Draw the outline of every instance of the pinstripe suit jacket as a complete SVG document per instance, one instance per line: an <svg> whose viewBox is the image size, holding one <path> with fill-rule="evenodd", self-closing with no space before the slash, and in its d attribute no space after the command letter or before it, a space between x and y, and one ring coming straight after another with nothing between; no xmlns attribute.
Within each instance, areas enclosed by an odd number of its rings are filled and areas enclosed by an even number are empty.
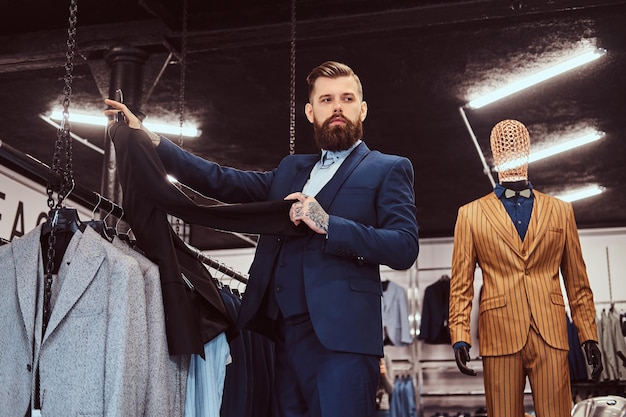
<svg viewBox="0 0 626 417"><path fill-rule="evenodd" d="M470 315L473 297L473 282L476 263L481 267L483 279L483 290L479 311L479 347L481 356L493 356L510 354L520 351L526 342L532 316L543 339L552 347L565 350L569 349L565 305L560 285L559 270L562 274L573 321L578 329L580 341L597 340L597 329L595 323L595 308L582 254L572 205L533 190L535 200L528 231L522 242L502 203L495 194L491 193L460 208L455 228L451 278L449 323L452 344L462 340L470 344Z"/></svg>

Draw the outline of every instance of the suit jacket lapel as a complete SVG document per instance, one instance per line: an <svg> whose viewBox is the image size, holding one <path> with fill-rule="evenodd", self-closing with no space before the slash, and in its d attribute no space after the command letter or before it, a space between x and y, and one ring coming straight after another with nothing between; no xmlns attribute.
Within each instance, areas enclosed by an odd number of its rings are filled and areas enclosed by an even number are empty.
<svg viewBox="0 0 626 417"><path fill-rule="evenodd" d="M537 191L533 191L535 199L529 229L527 236L532 233L532 242L529 242L529 246L528 253L531 254L537 246L546 231L552 215L553 207L549 199L545 197L545 195Z"/></svg>
<svg viewBox="0 0 626 417"><path fill-rule="evenodd" d="M13 263L15 267L17 294L21 314L27 334L28 340L32 341L34 337L35 320L37 304L38 272L38 268L40 264L40 243L41 225L31 232L18 239L15 239L12 243Z"/></svg>
<svg viewBox="0 0 626 417"><path fill-rule="evenodd" d="M321 154L316 154L314 155L303 155L304 160L300 163L300 169L296 168L296 172L292 184L291 193L296 192L300 192L303 188L309 178L310 173L314 166L321 158Z"/></svg>
<svg viewBox="0 0 626 417"><path fill-rule="evenodd" d="M45 343L46 338L51 334L83 294L96 275L99 268L105 257L105 252L101 246L104 243L109 244L91 228L87 227L83 233L77 231L68 246L59 270L59 276L62 276L62 284L55 303L52 309L51 316L42 343Z"/></svg>
<svg viewBox="0 0 626 417"><path fill-rule="evenodd" d="M520 255L521 240L517 231L505 209L502 203L494 193L490 193L490 194L479 200L487 219L492 225L496 232L510 248L514 250L516 254Z"/></svg>
<svg viewBox="0 0 626 417"><path fill-rule="evenodd" d="M333 200L341 186L363 159L370 151L363 141L350 154L342 164L331 179L320 191L315 198L322 207L327 210L331 205Z"/></svg>

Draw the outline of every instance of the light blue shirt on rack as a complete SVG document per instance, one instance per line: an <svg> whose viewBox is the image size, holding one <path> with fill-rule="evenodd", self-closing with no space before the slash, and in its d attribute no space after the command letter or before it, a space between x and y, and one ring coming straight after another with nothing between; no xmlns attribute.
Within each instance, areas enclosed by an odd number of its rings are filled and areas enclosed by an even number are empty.
<svg viewBox="0 0 626 417"><path fill-rule="evenodd" d="M362 140L358 140L350 149L339 151L332 151L322 150L320 161L318 161L311 171L308 181L304 186L302 192L307 195L314 196L327 184L337 171L343 162L356 146L360 144Z"/></svg>

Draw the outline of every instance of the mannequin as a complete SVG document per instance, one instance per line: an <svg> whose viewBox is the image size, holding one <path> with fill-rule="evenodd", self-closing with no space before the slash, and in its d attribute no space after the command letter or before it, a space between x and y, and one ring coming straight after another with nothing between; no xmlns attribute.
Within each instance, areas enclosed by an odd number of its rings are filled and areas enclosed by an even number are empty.
<svg viewBox="0 0 626 417"><path fill-rule="evenodd" d="M491 132L490 143L499 181L493 192L460 208L455 226L450 295L449 327L457 365L462 374L477 375L468 365L470 358L470 315L474 293L473 281L476 264L480 266L483 278L479 320L479 347L483 365L487 412L491 416L524 417L524 389L527 376L530 383L537 417L569 417L572 404L569 371L567 357L569 346L567 332L565 303L560 286L560 273L563 278L571 313L589 364L592 368L591 379L597 380L602 370L593 299L581 250L572 207L567 203L534 190L528 178L528 161L530 149L530 138L526 127L517 120L504 120L495 125Z"/></svg>

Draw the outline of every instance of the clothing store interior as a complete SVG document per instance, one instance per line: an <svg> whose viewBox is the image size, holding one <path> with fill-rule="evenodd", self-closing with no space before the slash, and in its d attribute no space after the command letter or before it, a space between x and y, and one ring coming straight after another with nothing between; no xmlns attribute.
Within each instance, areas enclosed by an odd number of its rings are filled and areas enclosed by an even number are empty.
<svg viewBox="0 0 626 417"><path fill-rule="evenodd" d="M6 250L37 228L50 232L52 217L77 216L79 223L91 225L119 250L142 253L133 236L132 212L125 211L115 148L106 130L105 98L117 99L145 117L143 124L199 157L242 170L266 171L275 168L288 154L319 153L304 111L309 96L305 77L311 69L328 59L348 64L360 78L369 113L363 124L363 140L371 150L407 157L413 165L416 216L419 227L419 256L410 270L395 270L381 264L383 323L386 335L382 362L387 389L381 384L376 400L378 416L487 416L478 331L481 271L476 267L471 315L470 366L477 376L459 373L447 325L455 227L459 207L493 192L498 179L489 143L491 130L500 120L515 119L527 126L531 141L528 177L533 189L571 203L593 297L603 369L599 381L593 381L578 338L572 337L568 359L573 406L598 396L626 397L626 288L621 281L626 271L626 122L626 0L470 0L466 1L282 0L223 2L192 0L24 1L4 7L0 40L0 237ZM271 402L271 341L246 329L236 339L231 328L222 329L225 343L201 354L171 355L164 341L171 328L162 323L148 327L149 350L129 326L123 360L108 359L121 378L148 380L146 391L169 399L156 415L274 417ZM244 296L260 230L186 221L173 210L166 216L181 268L206 276L207 291L237 305ZM119 306L163 310L159 279L146 279L142 303L134 304L142 288L101 289L108 296L116 294ZM223 204L172 178L171 184L192 201L213 208ZM108 340L107 327L80 325L81 336ZM524 391L524 414L535 415L534 395L528 381ZM41 251L45 273L32 267L31 273L49 276L47 261L67 250ZM143 275L163 273L150 260L141 267ZM17 279L14 271L1 270L0 286ZM0 371L1 386L13 386L14 374ZM213 372L204 386L188 375ZM64 289L52 293L53 302L61 303ZM576 332L566 300L567 324ZM103 344L108 356L120 347ZM66 383L69 399L77 384ZM223 371L206 369L212 361ZM103 314L79 309L76 314ZM0 350L12 342L1 339Z"/></svg>

